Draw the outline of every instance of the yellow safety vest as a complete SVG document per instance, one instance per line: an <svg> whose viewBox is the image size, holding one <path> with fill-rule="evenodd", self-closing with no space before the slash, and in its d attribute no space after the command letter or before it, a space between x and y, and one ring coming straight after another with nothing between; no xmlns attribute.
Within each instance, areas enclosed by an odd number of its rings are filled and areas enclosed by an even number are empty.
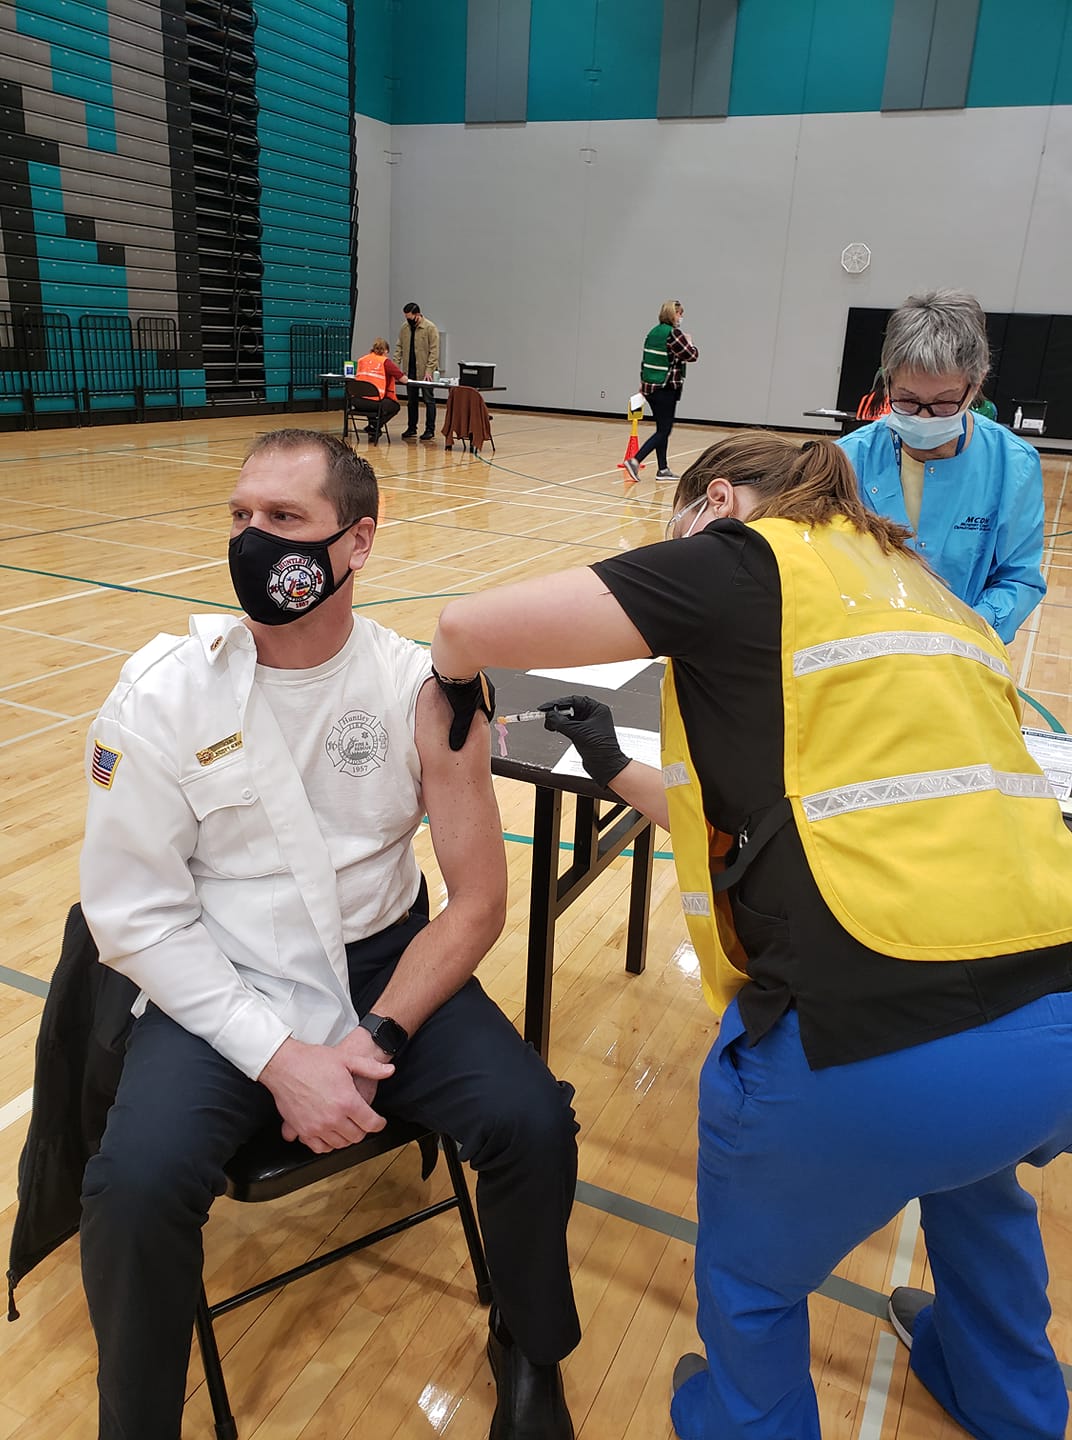
<svg viewBox="0 0 1072 1440"><path fill-rule="evenodd" d="M785 785L788 805L819 892L840 925L862 945L885 956L918 961L965 960L1040 949L1072 941L1072 842L1049 784L1026 750L1020 729L1020 707L1005 648L989 626L913 559L883 551L840 518L819 528L777 518L754 522L777 558L782 594L782 675ZM712 830L707 821L676 695L672 660L667 666L662 695L662 760L675 859L686 922L699 959L706 999L719 1014L747 980L747 959L736 935L727 893L717 887L735 838Z"/></svg>

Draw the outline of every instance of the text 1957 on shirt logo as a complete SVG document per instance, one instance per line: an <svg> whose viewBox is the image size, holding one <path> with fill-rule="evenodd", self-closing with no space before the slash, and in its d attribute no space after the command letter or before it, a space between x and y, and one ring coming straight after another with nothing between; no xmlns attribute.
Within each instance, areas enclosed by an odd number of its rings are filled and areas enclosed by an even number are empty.
<svg viewBox="0 0 1072 1440"><path fill-rule="evenodd" d="M284 556L272 567L267 586L267 593L279 608L286 611L300 613L307 609L319 596L325 588L326 577L323 569L306 555L292 554Z"/></svg>
<svg viewBox="0 0 1072 1440"><path fill-rule="evenodd" d="M359 710L350 710L334 725L326 740L326 750L336 768L345 774L360 777L368 774L383 765L388 749L388 735L378 718Z"/></svg>

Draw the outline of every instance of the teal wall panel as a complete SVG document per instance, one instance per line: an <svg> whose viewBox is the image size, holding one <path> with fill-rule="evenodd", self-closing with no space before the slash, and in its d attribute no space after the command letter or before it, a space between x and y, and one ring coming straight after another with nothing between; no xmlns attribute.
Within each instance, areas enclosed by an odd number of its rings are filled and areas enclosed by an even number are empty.
<svg viewBox="0 0 1072 1440"><path fill-rule="evenodd" d="M1072 6L1066 20L1054 88L1053 103L1065 105L1072 104Z"/></svg>
<svg viewBox="0 0 1072 1440"><path fill-rule="evenodd" d="M799 113L803 110L815 0L741 0L738 11L730 107L730 115L766 115Z"/></svg>
<svg viewBox="0 0 1072 1440"><path fill-rule="evenodd" d="M656 115L663 5L646 0L533 0L530 43L528 121L649 118Z"/></svg>
<svg viewBox="0 0 1072 1440"><path fill-rule="evenodd" d="M804 113L841 113L878 110L880 106L894 0L870 0L863 6L856 0L816 0L804 99Z"/></svg>
<svg viewBox="0 0 1072 1440"><path fill-rule="evenodd" d="M881 108L896 0L739 0L729 107L730 116L876 111ZM531 0L527 122L657 118L664 10L662 0ZM355 0L357 109L378 119L401 124L463 123L465 114L467 0ZM1072 2L1063 0L980 0L978 28L967 89L967 106L1072 104ZM954 55L943 31L939 60L956 70L972 56L970 24L964 36L964 56ZM955 36L959 3L943 3L943 16L952 17Z"/></svg>
<svg viewBox="0 0 1072 1440"><path fill-rule="evenodd" d="M394 8L391 0L354 0L354 82L356 105L359 112L385 123L391 123L392 113L394 72Z"/></svg>
<svg viewBox="0 0 1072 1440"><path fill-rule="evenodd" d="M1067 59L1066 35L1071 7L1067 0L1018 0L1014 5L1005 0L982 0L967 102L970 107L1019 106L1072 102L1072 94L1058 95L1061 58Z"/></svg>
<svg viewBox="0 0 1072 1440"><path fill-rule="evenodd" d="M467 11L466 0L436 0L435 4L409 2L400 6L393 73L401 78L394 95L392 121L400 124L463 123L465 116L465 90Z"/></svg>

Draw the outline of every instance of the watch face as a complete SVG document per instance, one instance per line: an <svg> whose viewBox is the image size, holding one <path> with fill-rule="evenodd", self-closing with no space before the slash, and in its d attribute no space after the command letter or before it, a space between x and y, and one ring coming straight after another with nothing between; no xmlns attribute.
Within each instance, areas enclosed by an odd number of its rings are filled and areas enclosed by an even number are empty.
<svg viewBox="0 0 1072 1440"><path fill-rule="evenodd" d="M390 1056L394 1056L409 1037L404 1028L391 1018L378 1016L369 1012L360 1022L361 1026L369 1031L375 1043Z"/></svg>

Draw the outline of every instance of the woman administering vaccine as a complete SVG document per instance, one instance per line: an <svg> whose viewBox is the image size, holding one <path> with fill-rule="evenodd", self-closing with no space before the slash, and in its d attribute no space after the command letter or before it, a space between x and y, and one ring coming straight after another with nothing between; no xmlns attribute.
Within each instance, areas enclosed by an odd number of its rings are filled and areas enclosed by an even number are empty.
<svg viewBox="0 0 1072 1440"><path fill-rule="evenodd" d="M908 298L888 321L881 359L890 412L839 440L857 472L862 500L872 510L912 529L912 544L959 597L984 617L1007 644L1047 591L1042 573L1043 491L1040 461L1036 449L1004 427L970 410L988 372L990 358L984 313L975 297L957 290L937 290Z"/></svg>
<svg viewBox="0 0 1072 1440"><path fill-rule="evenodd" d="M589 775L670 829L686 921L721 1029L700 1073L696 1282L703 1355L684 1356L674 1373L673 1426L683 1440L818 1440L820 1421L809 1370L808 1297L849 1251L919 1196L937 1297L897 1289L890 1310L919 1379L964 1427L986 1440L1062 1440L1068 1407L1063 1374L1047 1339L1046 1269L1034 1205L1016 1180L1020 1161L1043 1165L1072 1143L1072 842L1046 780L1025 749L1007 653L992 629L947 590L907 547L907 529L863 507L846 455L828 440L797 446L775 435L739 433L712 446L681 478L666 542L540 579L451 601L433 642L433 664L455 711L453 744L463 744L469 715L492 704L474 678L482 665L534 668L666 655L659 770L631 761L620 749L609 711L580 696L560 702L545 722L575 742Z"/></svg>

